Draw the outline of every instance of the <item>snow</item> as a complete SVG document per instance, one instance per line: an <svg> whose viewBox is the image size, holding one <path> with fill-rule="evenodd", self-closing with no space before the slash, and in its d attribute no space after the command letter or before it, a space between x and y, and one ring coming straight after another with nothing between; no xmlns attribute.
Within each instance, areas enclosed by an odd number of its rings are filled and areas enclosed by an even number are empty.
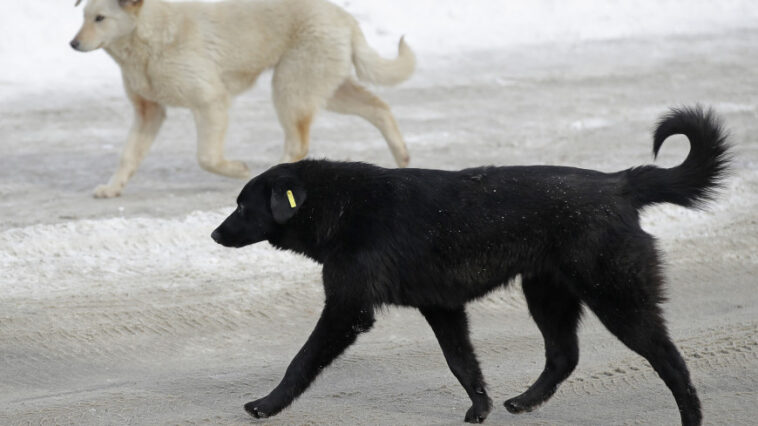
<svg viewBox="0 0 758 426"><path fill-rule="evenodd" d="M358 18L369 42L385 55L393 55L399 37L404 34L412 48L422 55L450 55L471 50L489 50L528 44L553 43L579 43L588 41L648 36L706 34L755 27L758 23L758 8L753 0L727 0L716 2L705 0L644 0L626 1L578 0L570 1L548 0L410 0L341 0L336 2ZM119 81L118 69L103 51L85 54L73 51L68 45L80 26L82 7L73 8L74 1L48 0L23 1L15 2L0 15L0 55L3 65L0 69L0 96L13 96L16 92L38 91L53 85L65 87L90 87Z"/></svg>
<svg viewBox="0 0 758 426"><path fill-rule="evenodd" d="M250 424L240 405L271 390L315 323L323 296L319 265L262 243L234 251L217 245L208 236L232 208L242 182L207 174L195 164L193 119L186 110L172 110L155 146L119 200L94 200L90 191L113 171L131 119L117 67L104 52L78 53L67 45L80 26L82 8L73 8L74 0L9 1L0 17L0 378L0 424L212 423ZM657 237L665 256L670 300L665 306L671 332L687 361L709 420L744 425L755 419L757 354L758 196L758 73L758 7L755 0L607 0L338 0L340 4L357 17L371 45L390 57L403 33L419 57L419 68L411 80L397 87L375 89L392 106L416 167L455 169L485 164L560 164L611 171L651 162L649 130L667 106L702 102L715 107L731 129L736 161L725 188L705 212L664 205L649 209L641 216L644 229ZM672 398L648 364L612 338L590 314L584 318L581 365L545 408L524 416L510 416L500 403L533 381L542 365L542 340L518 291L496 293L470 308L474 341L496 403L489 424L592 424L621 423L672 424L679 420ZM449 371L426 323L412 310L387 309L368 333L277 421L287 424L447 424L461 419L469 402ZM264 80L234 104L226 153L247 162L256 173L268 168L281 154L282 137ZM324 113L314 123L311 156L368 161L391 166L391 158L378 131L360 119ZM680 137L667 141L655 163L666 168L677 164L685 157L689 145Z"/></svg>
<svg viewBox="0 0 758 426"><path fill-rule="evenodd" d="M558 0L526 0L504 1L481 0L463 1L448 0L378 1L353 1L338 2L358 17L368 35L377 38L393 37L397 34L407 34L409 42L419 51L449 54L472 49L487 50L523 44L555 43L577 43L587 41L657 35L699 34L755 26L758 21L758 9L753 1L733 0L717 2L708 1L666 0L607 1L589 0L562 1Z"/></svg>
<svg viewBox="0 0 758 426"><path fill-rule="evenodd" d="M302 276L305 271L318 274L318 269L314 264L297 255L278 251L265 244L256 245L245 250L230 250L212 243L209 230L221 223L228 212L194 212L176 219L134 218L110 218L99 220L79 220L47 225L36 225L0 231L0 270L5 271L0 290L5 297L28 296L37 297L56 292L96 291L100 283L129 282L131 292L145 286L152 288L170 288L204 282L218 276L218 270L242 271L246 279L254 281L279 277L266 287L253 287L251 294L278 290L283 283L291 282L290 275ZM163 277L164 279L150 280L145 277ZM283 268L282 265L298 265L294 268Z"/></svg>

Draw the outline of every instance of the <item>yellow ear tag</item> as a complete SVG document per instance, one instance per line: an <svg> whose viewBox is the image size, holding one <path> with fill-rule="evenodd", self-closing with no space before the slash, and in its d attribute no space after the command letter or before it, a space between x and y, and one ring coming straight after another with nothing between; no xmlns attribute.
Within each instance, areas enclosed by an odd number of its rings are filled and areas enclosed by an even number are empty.
<svg viewBox="0 0 758 426"><path fill-rule="evenodd" d="M295 208L296 206L296 204L294 196L292 191L291 190L287 190L286 192L291 208Z"/></svg>

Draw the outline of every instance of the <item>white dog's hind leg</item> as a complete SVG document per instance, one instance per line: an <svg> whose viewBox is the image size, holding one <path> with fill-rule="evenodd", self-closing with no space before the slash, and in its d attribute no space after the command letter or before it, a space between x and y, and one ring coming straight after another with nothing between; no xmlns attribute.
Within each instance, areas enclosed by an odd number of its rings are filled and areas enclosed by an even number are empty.
<svg viewBox="0 0 758 426"><path fill-rule="evenodd" d="M349 52L331 39L326 40L316 37L312 37L302 44L289 50L282 58L275 68L272 80L273 99L279 120L285 132L285 150L281 162L294 162L303 158L308 154L310 127L313 119L319 108L323 107L339 86L349 75L351 65Z"/></svg>
<svg viewBox="0 0 758 426"><path fill-rule="evenodd" d="M135 112L135 119L129 133L126 145L123 150L118 168L107 184L96 187L93 194L97 198L109 198L119 196L128 180L134 173L152 144L166 116L165 109L162 105L149 101L134 94L128 93L129 97L133 104Z"/></svg>
<svg viewBox="0 0 758 426"><path fill-rule="evenodd" d="M388 105L377 96L364 87L349 78L338 89L333 96L327 103L326 108L332 111L344 114L358 115L373 124L383 135L399 167L406 167L410 159L405 142L399 130L395 119Z"/></svg>
<svg viewBox="0 0 758 426"><path fill-rule="evenodd" d="M285 145L281 163L295 162L302 159L307 155L309 148L311 124L317 110L316 102L311 94L301 94L302 97L294 96L286 87L286 83L277 82L276 75L274 81L274 91L273 96L278 118L285 134Z"/></svg>
<svg viewBox="0 0 758 426"><path fill-rule="evenodd" d="M218 102L193 109L192 111L196 122L198 143L197 159L201 167L207 171L229 177L243 179L249 178L250 172L247 166L242 161L230 161L225 159L223 151L228 121L228 102Z"/></svg>
<svg viewBox="0 0 758 426"><path fill-rule="evenodd" d="M279 119L285 132L285 151L280 162L284 163L289 162L295 162L304 158L307 154L309 149L310 133L310 128L315 112L315 111L301 113L298 118L292 119Z"/></svg>

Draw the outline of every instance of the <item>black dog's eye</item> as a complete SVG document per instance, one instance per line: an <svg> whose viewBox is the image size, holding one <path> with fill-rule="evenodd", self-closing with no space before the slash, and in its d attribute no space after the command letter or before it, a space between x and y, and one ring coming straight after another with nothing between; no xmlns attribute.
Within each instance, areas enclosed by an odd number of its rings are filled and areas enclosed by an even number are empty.
<svg viewBox="0 0 758 426"><path fill-rule="evenodd" d="M97 15L95 18L95 22L100 22L104 20L106 18L102 15Z"/></svg>

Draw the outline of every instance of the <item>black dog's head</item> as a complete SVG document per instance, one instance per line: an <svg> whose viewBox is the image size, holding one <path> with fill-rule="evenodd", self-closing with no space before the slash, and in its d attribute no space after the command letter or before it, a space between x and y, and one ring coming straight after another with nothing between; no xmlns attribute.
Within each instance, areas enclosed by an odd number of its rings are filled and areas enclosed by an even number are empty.
<svg viewBox="0 0 758 426"><path fill-rule="evenodd" d="M280 227L286 224L300 209L306 198L306 190L298 178L279 169L274 168L252 179L243 189L237 199L237 209L210 235L216 242L227 247L241 247L265 240Z"/></svg>

